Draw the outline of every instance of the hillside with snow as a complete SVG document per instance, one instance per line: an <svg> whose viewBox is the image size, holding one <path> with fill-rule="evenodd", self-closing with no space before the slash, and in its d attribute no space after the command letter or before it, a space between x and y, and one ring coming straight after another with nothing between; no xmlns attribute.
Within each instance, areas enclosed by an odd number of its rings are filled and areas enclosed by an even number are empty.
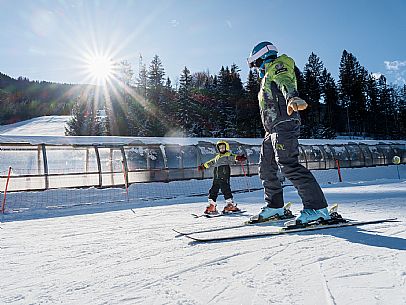
<svg viewBox="0 0 406 305"><path fill-rule="evenodd" d="M11 135L24 136L30 135L37 136L65 136L65 127L71 116L44 116L40 117L31 119L7 125L0 125L0 135L11 136Z"/></svg>

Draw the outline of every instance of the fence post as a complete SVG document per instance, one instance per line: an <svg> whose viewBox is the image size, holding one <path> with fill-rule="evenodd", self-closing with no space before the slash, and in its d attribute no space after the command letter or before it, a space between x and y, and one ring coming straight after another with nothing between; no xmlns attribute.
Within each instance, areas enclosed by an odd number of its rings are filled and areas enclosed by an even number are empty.
<svg viewBox="0 0 406 305"><path fill-rule="evenodd" d="M128 166L126 157L124 148L123 145L120 149L122 155L122 159L121 161L122 165L122 169L124 177L124 182L126 190L127 197L127 201L129 200L128 181L129 183L128 170Z"/></svg>
<svg viewBox="0 0 406 305"><path fill-rule="evenodd" d="M94 145L95 153L97 164L98 171L99 185L97 186L102 187L102 169L101 164L99 151L97 145Z"/></svg>
<svg viewBox="0 0 406 305"><path fill-rule="evenodd" d="M49 175L48 165L46 149L45 144L41 144L42 153L43 159L44 170L45 184L45 189L48 189L49 187L49 180L48 173Z"/></svg>
<svg viewBox="0 0 406 305"><path fill-rule="evenodd" d="M2 205L2 214L4 214L5 210L5 206L7 193L9 181L10 180L11 170L11 168L12 170L11 165L8 170L8 175L5 188L3 200Z"/></svg>
<svg viewBox="0 0 406 305"><path fill-rule="evenodd" d="M336 161L337 168L339 180L339 182L342 182L342 178L341 173L339 161L338 159L334 160Z"/></svg>
<svg viewBox="0 0 406 305"><path fill-rule="evenodd" d="M129 201L129 197L128 184L128 174L126 170L125 163L124 165L124 160L121 160L122 166L122 170L124 177L124 181L126 192L127 197L127 201Z"/></svg>

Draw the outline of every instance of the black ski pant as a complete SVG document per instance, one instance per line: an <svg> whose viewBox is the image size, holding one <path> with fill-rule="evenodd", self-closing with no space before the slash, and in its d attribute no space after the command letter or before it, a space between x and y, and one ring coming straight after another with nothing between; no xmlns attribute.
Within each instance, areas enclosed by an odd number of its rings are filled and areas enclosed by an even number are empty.
<svg viewBox="0 0 406 305"><path fill-rule="evenodd" d="M284 176L292 182L302 200L305 209L319 209L327 207L327 202L323 193L318 183L311 172L299 163L299 146L298 139L300 132L300 123L294 120L280 123L273 128L271 133L267 133L263 142L261 150L259 166L259 175L264 188L265 198L268 207L277 208L283 207L284 203L283 195L283 191L280 180L277 176L278 166L279 166Z"/></svg>
<svg viewBox="0 0 406 305"><path fill-rule="evenodd" d="M229 199L233 197L230 186L230 179L222 178L215 178L214 177L212 186L209 191L209 199L211 199L216 202L220 188L225 200Z"/></svg>

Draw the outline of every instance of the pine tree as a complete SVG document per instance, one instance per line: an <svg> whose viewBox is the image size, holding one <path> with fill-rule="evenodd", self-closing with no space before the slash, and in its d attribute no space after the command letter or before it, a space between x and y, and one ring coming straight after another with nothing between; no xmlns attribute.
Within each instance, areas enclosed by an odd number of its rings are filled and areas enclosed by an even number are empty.
<svg viewBox="0 0 406 305"><path fill-rule="evenodd" d="M80 136L101 135L101 126L99 121L97 118L97 114L93 106L92 102L95 98L90 94L80 96L76 99L71 115L71 119L67 123L67 127L65 127L65 135L70 136Z"/></svg>
<svg viewBox="0 0 406 305"><path fill-rule="evenodd" d="M224 68L224 65L220 70L217 79L218 83L216 88L217 94L217 104L215 116L217 117L216 128L218 136L225 137L231 137L235 136L236 132L236 119L235 121L236 99L235 92L238 91L237 87L233 88L233 85L240 86L236 85L238 81L241 82L241 81L237 75L236 67L233 67L233 71L230 71L229 67ZM232 80L237 77L240 80ZM242 82L241 87L242 89Z"/></svg>
<svg viewBox="0 0 406 305"><path fill-rule="evenodd" d="M165 131L167 132L178 128L175 112L179 111L173 106L176 106L177 94L173 87L172 88L172 83L169 77L168 77L162 90L161 97L160 96L161 105L159 109L161 114L162 119L165 125Z"/></svg>
<svg viewBox="0 0 406 305"><path fill-rule="evenodd" d="M390 133L390 119L392 111L391 104L391 92L390 88L387 84L385 76L382 75L378 80L379 96L379 101L381 112L380 111L379 123L380 121L378 132L380 134L379 137L384 138Z"/></svg>
<svg viewBox="0 0 406 305"><path fill-rule="evenodd" d="M392 123L392 129L390 134L390 138L395 139L403 139L402 134L403 129L402 128L402 123L400 119L403 105L402 96L402 91L400 87L396 85L392 85L391 87L392 97L393 116Z"/></svg>
<svg viewBox="0 0 406 305"><path fill-rule="evenodd" d="M128 125L129 121L129 106L133 100L133 78L134 74L130 63L124 60L119 63L117 71L117 76L113 85L109 89L108 99L106 102L106 112L110 125L109 127L111 135L131 135L131 126Z"/></svg>
<svg viewBox="0 0 406 305"><path fill-rule="evenodd" d="M147 97L146 102L144 106L147 110L149 119L147 120L149 123L149 136L162 136L166 133L167 125L165 124L163 114L161 110L164 107L162 98L164 78L165 72L161 61L158 55L155 55L151 61L147 75Z"/></svg>
<svg viewBox="0 0 406 305"><path fill-rule="evenodd" d="M142 56L140 54L139 67L139 73L138 75L136 87L137 87L137 91L142 97L146 99L147 97L147 83L148 77L146 67L144 63L143 62Z"/></svg>
<svg viewBox="0 0 406 305"><path fill-rule="evenodd" d="M243 128L244 117L245 115L243 111L245 107L244 108L245 100L245 90L242 81L240 77L240 69L236 64L232 64L230 70L230 90L229 103L233 110L230 114L229 120L231 121L231 125L227 136L231 137L235 137L245 130Z"/></svg>
<svg viewBox="0 0 406 305"><path fill-rule="evenodd" d="M263 136L263 129L260 114L258 102L258 95L260 88L260 79L257 70L250 70L248 76L246 87L246 95L245 99L246 103L245 107L241 110L246 114L245 119L241 120L245 123L243 126L246 126L246 132L241 134L244 136L251 137L259 137Z"/></svg>
<svg viewBox="0 0 406 305"><path fill-rule="evenodd" d="M163 87L165 72L161 61L158 55L155 55L153 58L149 67L147 79L148 97L150 100L157 104L159 104L159 98Z"/></svg>
<svg viewBox="0 0 406 305"><path fill-rule="evenodd" d="M336 84L334 79L328 71L324 69L320 78L321 90L324 102L325 108L325 114L323 119L322 117L322 121L326 127L331 129L331 132L335 132L337 129L337 114L339 113L338 98L338 92Z"/></svg>
<svg viewBox="0 0 406 305"><path fill-rule="evenodd" d="M382 110L379 104L379 91L376 79L373 75L370 74L367 79L366 101L367 121L367 131L371 134L376 134L378 131L379 118L379 114Z"/></svg>
<svg viewBox="0 0 406 305"><path fill-rule="evenodd" d="M323 68L323 64L320 59L316 54L312 53L311 54L308 59L308 63L306 64L303 72L304 78L305 89L307 97L306 101L308 102L308 111L307 111L309 123L313 125L318 125L321 121L321 114L320 99L322 94L321 89L320 79L322 74Z"/></svg>
<svg viewBox="0 0 406 305"><path fill-rule="evenodd" d="M178 89L179 95L177 105L178 105L177 110L177 116L179 124L183 130L184 134L190 134L191 132L193 119L192 114L193 103L191 98L192 84L192 77L189 69L185 66L180 77L179 86L179 91Z"/></svg>
<svg viewBox="0 0 406 305"><path fill-rule="evenodd" d="M365 112L366 106L366 85L368 73L365 68L361 66L355 56L345 50L344 50L341 58L339 72L339 95L342 107L346 110L347 132L351 133L362 132L365 130L364 122L366 118Z"/></svg>

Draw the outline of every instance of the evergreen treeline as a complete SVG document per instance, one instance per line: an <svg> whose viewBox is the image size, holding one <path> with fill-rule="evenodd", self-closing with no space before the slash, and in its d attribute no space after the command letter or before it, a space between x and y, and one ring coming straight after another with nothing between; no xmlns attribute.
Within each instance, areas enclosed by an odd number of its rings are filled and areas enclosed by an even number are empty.
<svg viewBox="0 0 406 305"><path fill-rule="evenodd" d="M70 115L76 99L84 92L94 91L94 86L78 85L60 84L42 81L30 81L29 79L21 77L14 79L0 72L0 125L9 124L28 119L40 116L51 115Z"/></svg>
<svg viewBox="0 0 406 305"><path fill-rule="evenodd" d="M35 113L25 113L32 116L51 114L66 114L70 112L73 116L66 131L66 135L101 135L146 136L237 137L263 137L263 129L260 119L257 98L260 85L256 71L250 71L246 83L241 80L239 67L235 65L222 67L217 74L213 75L208 72L191 72L187 67L183 68L175 85L165 76L165 70L160 58L156 55L148 66L140 58L139 72L136 77L129 62L121 62L117 76L107 88L96 90L82 86L70 100L59 107L55 107L66 93L47 100L40 99L36 102L42 105ZM406 86L389 85L383 75L378 78L367 71L358 61L354 55L344 50L340 61L338 82L333 78L317 55L312 53L303 70L296 69L299 94L310 104L307 110L301 112L302 122L301 138L334 138L337 134L367 137L378 139L404 139L406 135ZM0 105L13 104L16 100L10 90L4 91L2 81L4 75L0 75ZM42 86L45 92L58 85L46 83L34 83L28 81L31 85ZM0 120L12 116L2 113ZM24 99L18 101L17 105L24 105ZM14 82L27 82L22 78ZM53 94L57 94L58 90L54 89ZM37 100L31 97L31 102Z"/></svg>

